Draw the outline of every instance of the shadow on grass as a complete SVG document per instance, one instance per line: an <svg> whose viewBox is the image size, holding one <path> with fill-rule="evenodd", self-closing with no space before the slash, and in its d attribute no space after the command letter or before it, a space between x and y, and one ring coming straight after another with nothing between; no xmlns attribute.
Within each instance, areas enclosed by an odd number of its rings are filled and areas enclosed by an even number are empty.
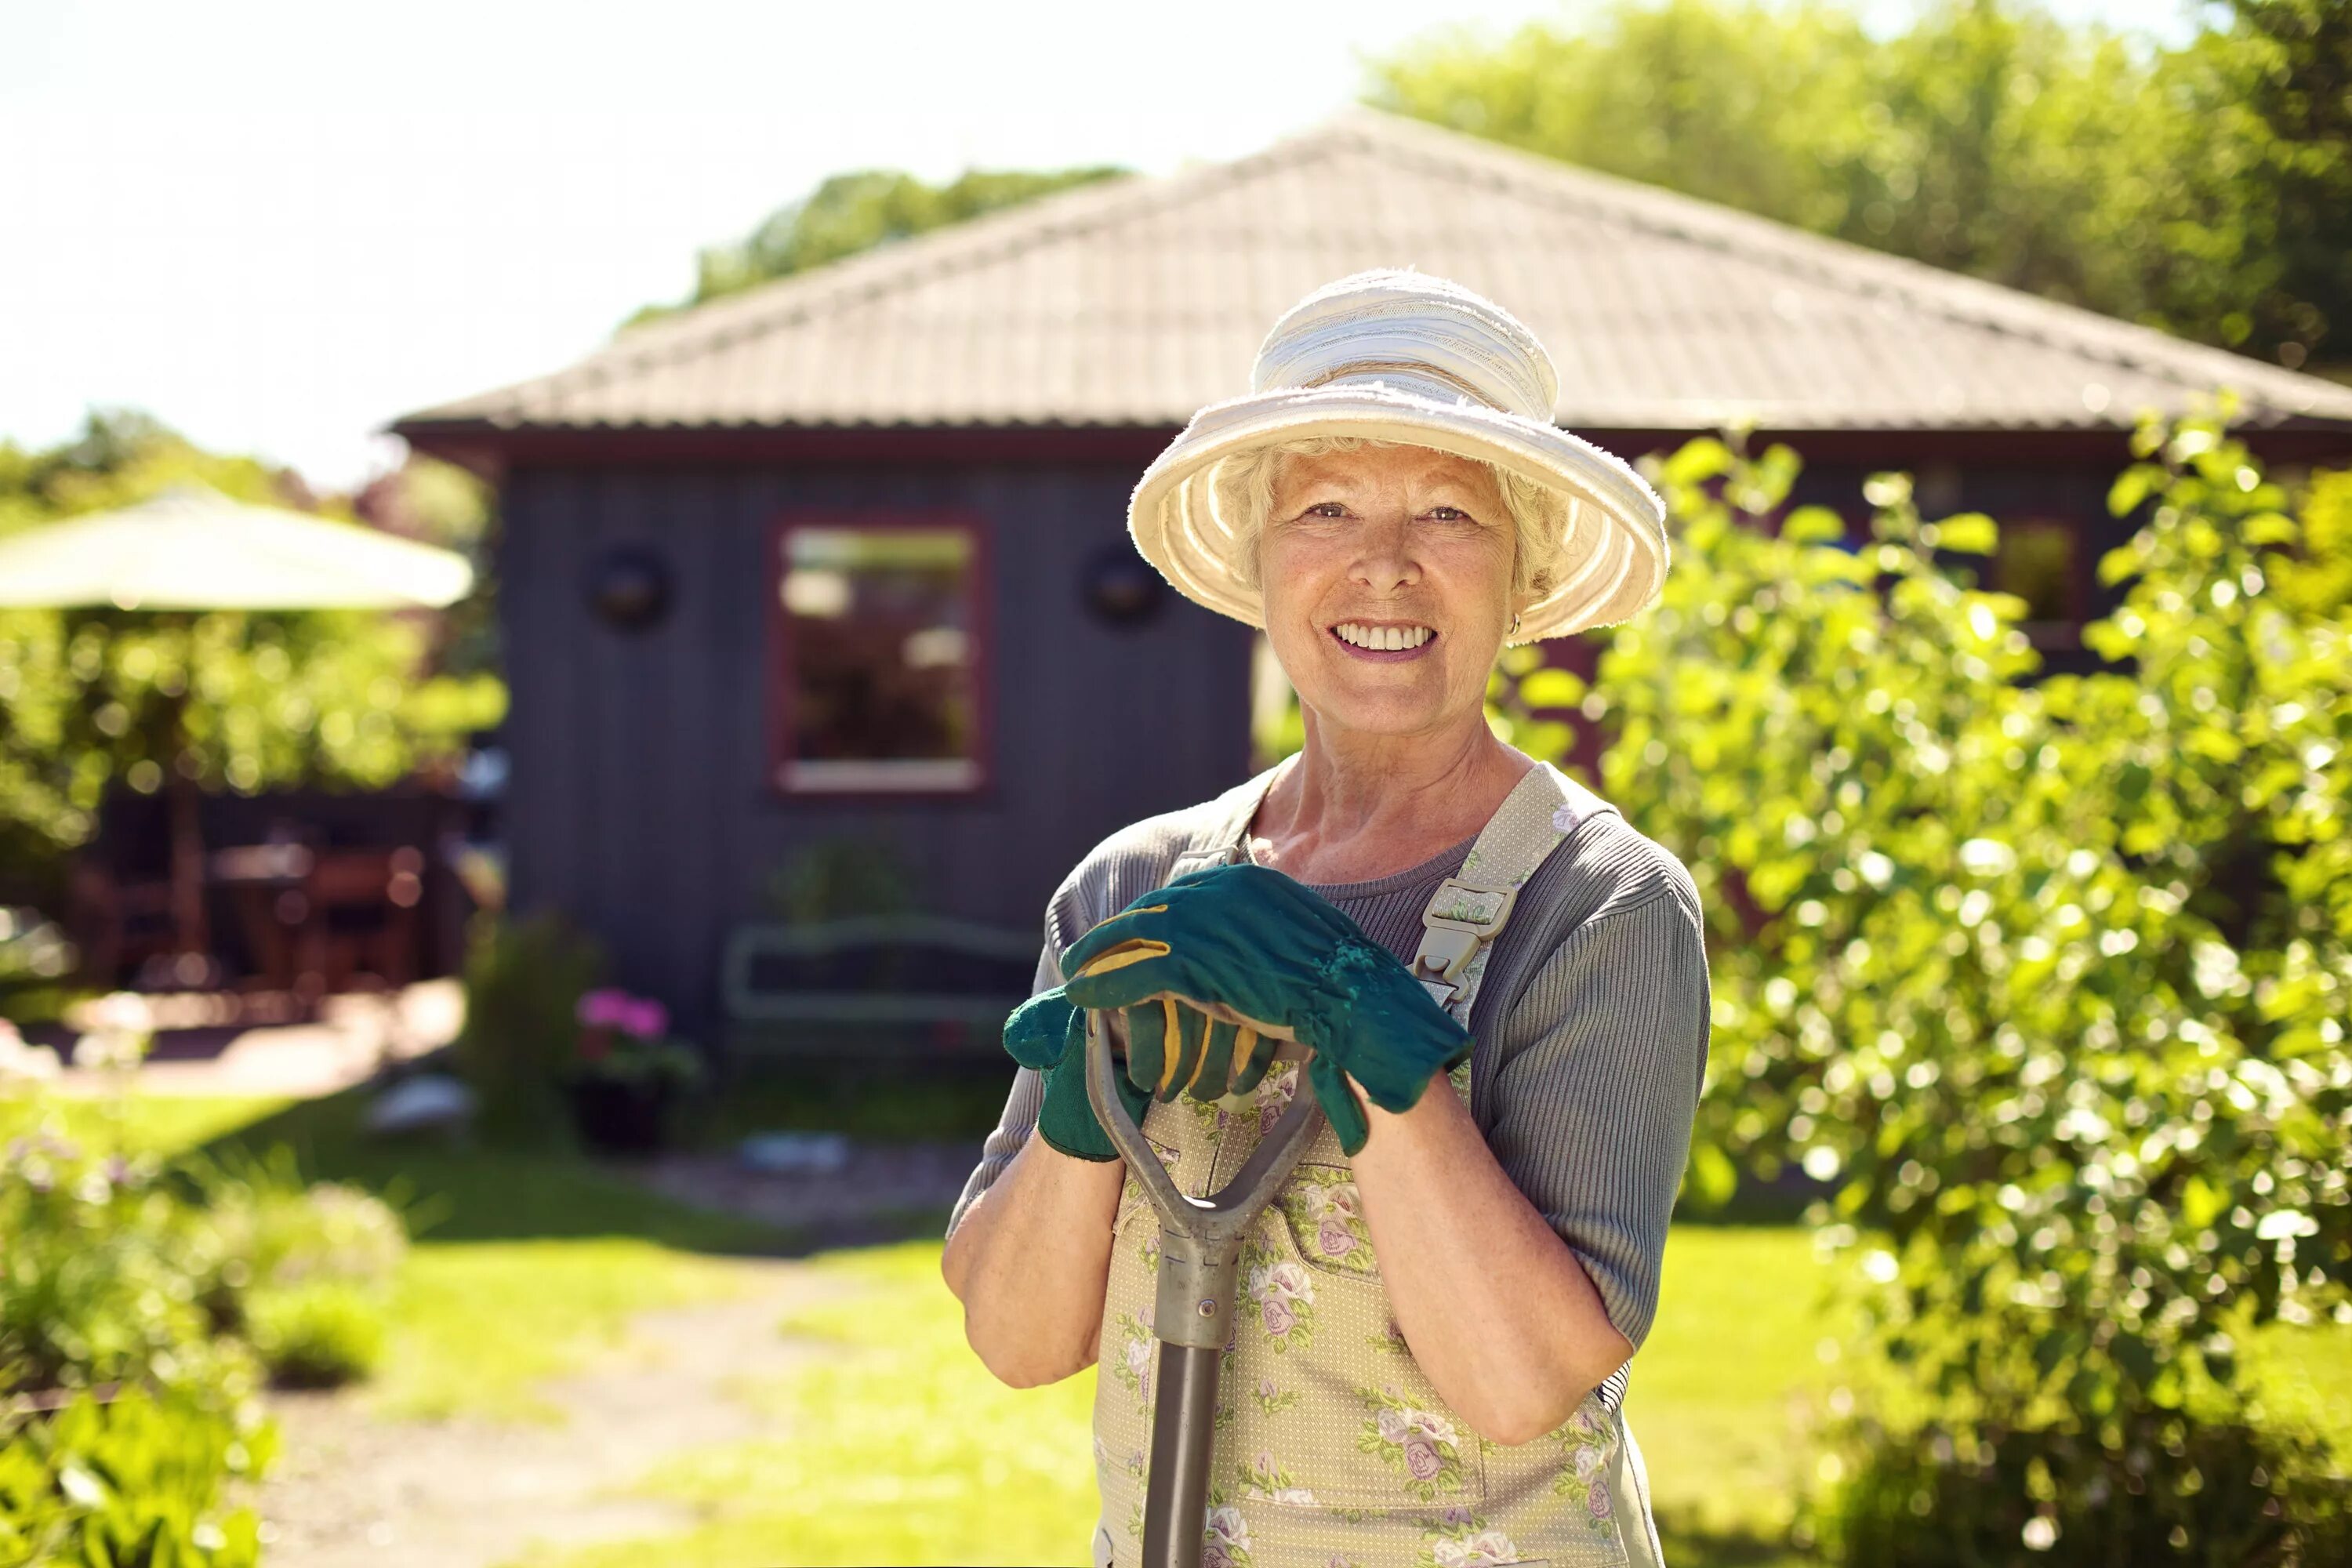
<svg viewBox="0 0 2352 1568"><path fill-rule="evenodd" d="M931 1207L878 1212L850 1221L817 1226L783 1226L674 1201L631 1180L625 1162L584 1154L555 1136L535 1150L494 1148L430 1134L376 1135L362 1125L378 1087L363 1085L328 1096L288 1104L194 1146L215 1158L236 1147L258 1155L279 1142L290 1147L306 1180L347 1182L375 1194L404 1213L413 1238L439 1244L632 1237L677 1250L721 1256L796 1258L834 1247L940 1236L949 1211ZM716 1148L748 1130L790 1124L740 1106L704 1129L694 1143Z"/></svg>

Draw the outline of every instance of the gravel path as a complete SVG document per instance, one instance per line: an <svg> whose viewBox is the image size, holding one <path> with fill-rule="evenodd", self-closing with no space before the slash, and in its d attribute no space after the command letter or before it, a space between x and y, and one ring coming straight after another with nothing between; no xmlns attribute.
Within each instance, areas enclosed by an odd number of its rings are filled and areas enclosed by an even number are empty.
<svg viewBox="0 0 2352 1568"><path fill-rule="evenodd" d="M497 1568L534 1542L577 1543L684 1530L696 1522L688 1506L597 1495L630 1481L660 1458L690 1447L777 1435L771 1426L718 1386L723 1378L773 1376L817 1352L776 1331L782 1314L842 1289L793 1261L740 1260L749 1289L737 1299L652 1310L631 1320L625 1338L589 1369L542 1384L536 1389L566 1415L562 1425L504 1424L473 1417L436 1421L387 1420L362 1413L353 1393L272 1392L268 1397L284 1437L272 1476L233 1500L254 1504L264 1521L264 1563L290 1568Z"/></svg>

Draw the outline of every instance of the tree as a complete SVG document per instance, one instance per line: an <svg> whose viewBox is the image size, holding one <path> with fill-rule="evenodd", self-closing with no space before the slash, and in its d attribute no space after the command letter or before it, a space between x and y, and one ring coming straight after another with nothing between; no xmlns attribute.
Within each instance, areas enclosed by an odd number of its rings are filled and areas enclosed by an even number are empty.
<svg viewBox="0 0 2352 1568"><path fill-rule="evenodd" d="M1098 165L1045 172L971 170L943 185L931 185L902 171L874 170L831 175L809 195L775 211L741 241L707 248L699 254L697 289L682 306L647 305L625 323L631 327L768 281L915 235L1027 202L1051 193L1127 173L1118 166Z"/></svg>
<svg viewBox="0 0 2352 1568"><path fill-rule="evenodd" d="M2326 332L2352 309L2352 169L2344 89L2352 16L2337 0L2247 0L2233 26L2210 28L2175 50L2094 25L2070 26L2021 0L1931 0L1906 28L1881 42L1836 0L1588 0L1570 21L1532 24L1499 44L1454 32L1378 65L1374 102L1521 147L2293 366L2352 361L2352 343Z"/></svg>

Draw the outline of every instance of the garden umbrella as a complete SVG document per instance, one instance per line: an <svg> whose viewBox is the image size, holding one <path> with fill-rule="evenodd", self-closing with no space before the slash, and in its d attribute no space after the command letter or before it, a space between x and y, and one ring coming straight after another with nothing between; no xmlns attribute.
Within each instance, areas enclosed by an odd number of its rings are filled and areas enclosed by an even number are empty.
<svg viewBox="0 0 2352 1568"><path fill-rule="evenodd" d="M0 539L0 606L51 608L110 605L127 609L313 609L446 605L463 596L472 585L473 569L461 554L364 527L278 508L244 503L202 485L182 485L128 508L72 518Z"/></svg>
<svg viewBox="0 0 2352 1568"><path fill-rule="evenodd" d="M206 486L187 483L131 506L28 529L0 540L0 607L62 608L110 605L124 610L289 610L447 605L470 590L475 574L462 554L371 529L280 508L243 503ZM167 767L173 788L173 902L183 952L202 952L205 943L201 889L201 854L193 784Z"/></svg>

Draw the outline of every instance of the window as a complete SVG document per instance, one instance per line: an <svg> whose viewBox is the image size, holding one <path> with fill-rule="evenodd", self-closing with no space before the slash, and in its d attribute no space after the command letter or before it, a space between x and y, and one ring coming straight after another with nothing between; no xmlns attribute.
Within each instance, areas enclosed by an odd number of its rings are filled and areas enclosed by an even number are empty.
<svg viewBox="0 0 2352 1568"><path fill-rule="evenodd" d="M984 542L977 525L966 521L864 522L787 521L776 530L772 616L776 704L772 724L775 782L788 793L967 792L984 784L985 709Z"/></svg>
<svg viewBox="0 0 2352 1568"><path fill-rule="evenodd" d="M2084 610L2080 568L2081 532L2072 521L2046 518L2000 521L1998 544L1983 580L1985 587L2024 599L2023 629L2037 647L2077 646Z"/></svg>

